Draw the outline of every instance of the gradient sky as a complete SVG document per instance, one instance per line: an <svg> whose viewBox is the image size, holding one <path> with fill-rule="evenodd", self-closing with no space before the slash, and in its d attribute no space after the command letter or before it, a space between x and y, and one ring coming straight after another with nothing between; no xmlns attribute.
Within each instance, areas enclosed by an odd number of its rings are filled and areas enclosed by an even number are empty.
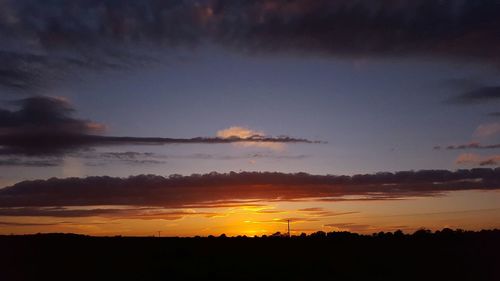
<svg viewBox="0 0 500 281"><path fill-rule="evenodd" d="M254 200L249 203L210 208L206 206L154 206L153 217L138 208L152 207L145 204L117 204L130 212L100 212L90 215L44 214L44 208L116 209L116 205L66 204L50 200L36 205L37 197L14 204L8 192L0 190L0 233L24 233L57 231L95 234L149 235L160 229L169 235L268 234L283 229L283 219L292 218L296 231L347 230L369 233L382 230L454 227L472 229L500 227L499 167L500 163L500 82L500 4L496 1L309 1L128 1L16 1L0 1L0 187L9 187L20 198L32 196L13 185L28 180L96 176L125 177L149 173L162 176L251 171L294 173L302 172L317 175L350 175L384 172L486 168L495 173L488 186L456 186L428 193L413 191L381 199L370 193L354 194L371 200L321 201L322 195L283 199L279 192L265 198L246 198L242 194L223 200ZM65 197L69 201L86 198L85 192ZM481 175L459 181L486 181ZM347 192L334 195L336 199L354 195ZM12 215L12 210L23 210L30 214ZM112 139L123 135L135 140ZM375 184L399 184L398 180ZM169 139L153 142L150 137ZM374 192L388 192L373 186Z"/></svg>

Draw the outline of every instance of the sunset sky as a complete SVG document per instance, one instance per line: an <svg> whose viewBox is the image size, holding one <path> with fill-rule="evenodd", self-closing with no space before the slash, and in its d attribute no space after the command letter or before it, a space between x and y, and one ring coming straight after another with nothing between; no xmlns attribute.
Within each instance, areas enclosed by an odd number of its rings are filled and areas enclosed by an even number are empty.
<svg viewBox="0 0 500 281"><path fill-rule="evenodd" d="M286 230L286 221L291 220L292 233L344 230L363 233L383 231L450 228L477 229L500 228L500 2L492 0L419 1L285 0L240 1L236 0L163 1L155 0L82 0L66 1L0 0L0 234L50 232L68 232L98 235L155 235L158 231L167 236L221 235L263 235Z"/></svg>

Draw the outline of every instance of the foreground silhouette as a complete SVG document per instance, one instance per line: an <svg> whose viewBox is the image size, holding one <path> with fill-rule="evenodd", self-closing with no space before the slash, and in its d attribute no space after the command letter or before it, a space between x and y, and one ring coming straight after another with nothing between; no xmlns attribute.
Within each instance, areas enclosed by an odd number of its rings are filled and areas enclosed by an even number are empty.
<svg viewBox="0 0 500 281"><path fill-rule="evenodd" d="M154 237L96 237L72 234L49 234L0 236L0 280L236 280L320 280L407 280L500 280L500 230L484 230L478 232L445 229L433 233L427 230L420 230L410 235L400 232L362 235L346 232L317 232L310 235L288 236L278 233L268 236L249 238L243 236L235 237L196 237L192 238Z"/></svg>

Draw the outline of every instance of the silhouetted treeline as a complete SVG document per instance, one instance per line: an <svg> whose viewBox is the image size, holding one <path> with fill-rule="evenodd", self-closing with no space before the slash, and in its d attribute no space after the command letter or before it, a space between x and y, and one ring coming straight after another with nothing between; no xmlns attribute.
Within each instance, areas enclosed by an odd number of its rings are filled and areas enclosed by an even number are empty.
<svg viewBox="0 0 500 281"><path fill-rule="evenodd" d="M191 238L123 237L96 237L72 234L9 235L0 237L1 258L0 263L0 280L320 280L407 280L500 280L500 230L485 230L478 232L445 229L434 233L427 230L420 230L412 234L382 232L371 235L362 235L346 232L317 232L313 234L288 237L279 233L263 237L195 237Z"/></svg>

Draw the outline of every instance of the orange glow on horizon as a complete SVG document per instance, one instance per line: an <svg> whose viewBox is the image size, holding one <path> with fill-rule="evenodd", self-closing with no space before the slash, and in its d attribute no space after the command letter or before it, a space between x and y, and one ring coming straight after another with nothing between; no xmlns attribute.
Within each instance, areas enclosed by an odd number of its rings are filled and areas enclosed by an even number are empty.
<svg viewBox="0 0 500 281"><path fill-rule="evenodd" d="M1 217L0 234L19 234L45 232L68 232L102 236L107 235L150 236L160 230L164 236L204 236L225 234L229 236L245 235L250 236L270 235L276 232L286 233L286 220L291 220L291 235L320 231L348 231L367 234L382 231L393 231L400 229L406 232L412 232L422 227L435 230L447 227L475 230L500 227L500 191L459 191L436 197L415 197L402 200L346 201L335 202L301 201L259 202L262 204L236 206L183 209L158 209L134 211L121 206L125 213L84 217ZM113 206L99 206L113 210L117 209Z"/></svg>

